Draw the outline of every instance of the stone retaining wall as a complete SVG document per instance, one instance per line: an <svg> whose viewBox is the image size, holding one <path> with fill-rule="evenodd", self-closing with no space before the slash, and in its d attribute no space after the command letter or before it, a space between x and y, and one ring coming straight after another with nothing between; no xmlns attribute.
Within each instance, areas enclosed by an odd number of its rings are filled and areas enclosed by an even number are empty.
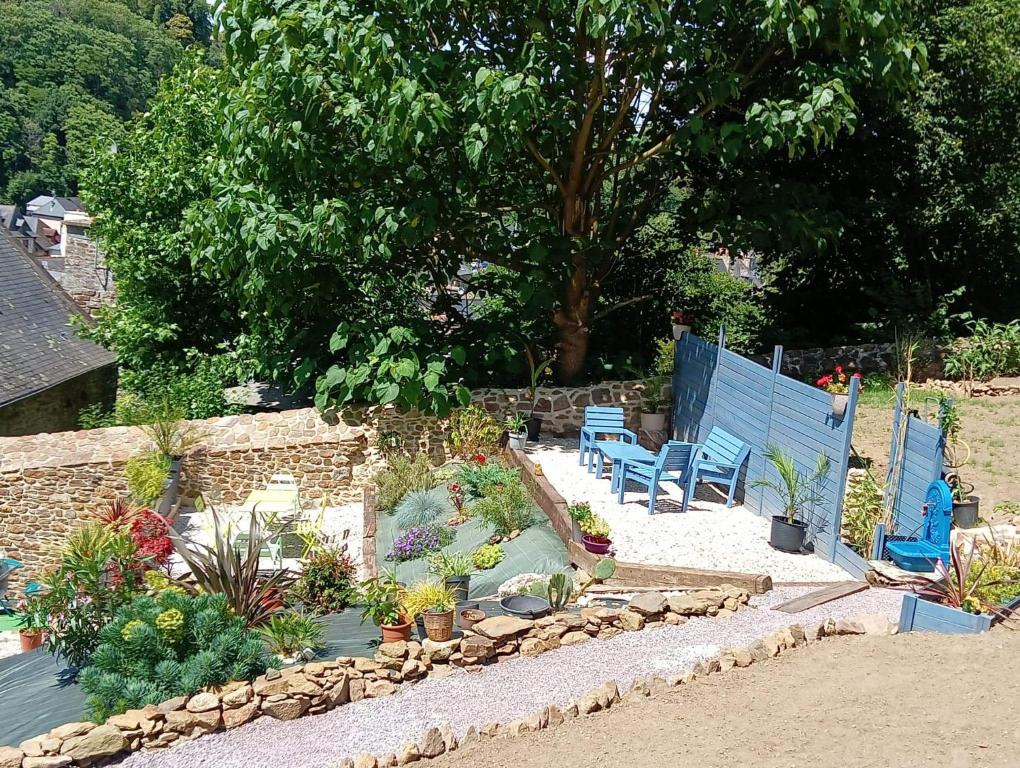
<svg viewBox="0 0 1020 768"><path fill-rule="evenodd" d="M953 398L1015 396L1020 395L1020 377L998 377L985 382L949 381L950 380L929 379L923 384L924 388L942 392Z"/></svg>
<svg viewBox="0 0 1020 768"><path fill-rule="evenodd" d="M264 715L281 721L323 713L348 703L395 694L401 685L450 675L458 668L472 670L516 656L533 657L558 648L595 640L606 640L627 632L685 623L691 616L730 616L749 602L748 591L732 587L666 596L653 591L636 595L625 609L585 607L578 613L560 612L534 621L503 615L489 617L449 642L401 641L380 645L373 657L340 657L268 672L251 682L239 681L110 717L104 724L81 722L63 725L14 747L0 747L0 768L46 768L50 766L85 766L129 752L158 750L217 731L235 728Z"/></svg>
<svg viewBox="0 0 1020 768"><path fill-rule="evenodd" d="M391 406L356 408L325 417L312 408L224 417L192 423L204 437L183 461L181 494L188 499L200 493L227 503L237 503L277 471L290 470L300 483L304 502L316 502L326 496L332 505L356 501L384 460L377 445L380 434L396 432L407 449L428 451L437 462L445 460L448 423L417 412L405 413ZM0 548L26 565L11 578L14 589L56 563L59 545L80 521L128 491L123 470L127 459L152 448L142 430L130 426L94 430L0 438ZM544 414L544 434L577 433L582 423L586 404L620 404L635 424L639 421L641 382L614 382L576 389L539 388L536 412ZM479 390L473 399L496 417L529 407L527 390Z"/></svg>
<svg viewBox="0 0 1020 768"><path fill-rule="evenodd" d="M783 356L782 373L796 379L803 380L831 370L837 365L843 365L850 370L865 373L877 373L896 374L896 344L891 343L864 343L834 347L793 350L784 350ZM946 348L933 344L924 345L917 351L913 367L914 379L941 375ZM771 365L771 355L760 358L765 365Z"/></svg>

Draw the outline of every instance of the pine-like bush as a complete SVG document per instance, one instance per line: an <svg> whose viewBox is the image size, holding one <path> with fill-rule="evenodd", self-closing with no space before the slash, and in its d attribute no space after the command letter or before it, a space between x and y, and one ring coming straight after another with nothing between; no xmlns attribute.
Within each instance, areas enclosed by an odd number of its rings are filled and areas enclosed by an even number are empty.
<svg viewBox="0 0 1020 768"><path fill-rule="evenodd" d="M377 473L374 478L377 489L377 508L384 510L392 510L411 491L422 490L426 491L435 488L441 483L427 454L422 451L413 458L401 455L390 456L388 467Z"/></svg>
<svg viewBox="0 0 1020 768"><path fill-rule="evenodd" d="M176 696L192 694L207 686L222 684L230 680L250 680L277 663L267 651L256 633L245 628L244 619L230 613L225 595L219 594L188 595L177 590L167 590L155 596L141 595L117 612L114 619L99 632L99 643L80 679L91 718L100 723L111 715L163 701Z"/></svg>
<svg viewBox="0 0 1020 768"><path fill-rule="evenodd" d="M523 483L519 480L503 484L482 486L482 496L473 507L474 514L493 529L494 533L500 536L508 536L515 530L524 530L534 523L536 506Z"/></svg>

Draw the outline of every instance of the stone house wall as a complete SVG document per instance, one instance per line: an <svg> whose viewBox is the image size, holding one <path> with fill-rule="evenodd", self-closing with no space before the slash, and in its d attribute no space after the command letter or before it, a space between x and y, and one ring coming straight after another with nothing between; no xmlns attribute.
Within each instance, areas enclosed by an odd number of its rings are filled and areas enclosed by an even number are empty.
<svg viewBox="0 0 1020 768"><path fill-rule="evenodd" d="M115 295L114 276L106 265L96 242L83 235L68 234L64 246L64 263L59 283L75 302L90 315L94 315L96 310L113 302Z"/></svg>
<svg viewBox="0 0 1020 768"><path fill-rule="evenodd" d="M408 449L427 450L437 462L444 460L448 423L419 413L402 413L392 407L372 407L346 410L341 416L324 416L311 408L224 417L191 423L203 437L182 463L181 495L190 499L201 493L228 503L237 503L275 471L290 470L300 482L303 500L312 503L326 497L331 505L356 501L384 460L377 441L384 432L397 432ZM152 448L142 430L130 426L113 428L0 438L0 548L27 565L18 575L18 584L39 574L44 568L57 562L57 550L67 535L78 523L128 491L123 469L128 459ZM640 382L616 382L575 389L540 388L535 411L545 416L544 433L554 435L577 434L587 404L618 404L625 408L632 423L638 423ZM527 390L485 390L475 393L474 400L500 419L510 410L528 408Z"/></svg>
<svg viewBox="0 0 1020 768"><path fill-rule="evenodd" d="M77 429L80 411L87 406L99 403L105 408L111 408L116 396L118 373L116 365L112 364L88 372L0 408L0 436L30 435L42 432L59 432Z"/></svg>

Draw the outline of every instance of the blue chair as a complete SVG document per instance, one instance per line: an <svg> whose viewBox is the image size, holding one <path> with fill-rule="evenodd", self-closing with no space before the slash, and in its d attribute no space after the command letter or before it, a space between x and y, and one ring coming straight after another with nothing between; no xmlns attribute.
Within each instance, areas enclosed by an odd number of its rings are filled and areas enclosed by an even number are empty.
<svg viewBox="0 0 1020 768"><path fill-rule="evenodd" d="M15 571L23 567L22 563L14 559L6 558L0 560L0 615L5 614L13 614L13 610L10 602L6 597L9 575Z"/></svg>
<svg viewBox="0 0 1020 768"><path fill-rule="evenodd" d="M594 443L599 435L617 435L621 440L633 444L637 444L637 434L625 427L625 415L622 408L616 407L586 406L585 411L585 422L580 431L579 442L579 465L584 465L586 454L588 458L588 471L592 472L594 463Z"/></svg>
<svg viewBox="0 0 1020 768"><path fill-rule="evenodd" d="M688 475L693 454L693 445L689 443L670 441L663 445L653 464L638 463L626 460L619 462L619 478L617 479L617 469L614 465L614 478L616 485L618 503L623 503L624 495L627 481L635 482L648 488L649 494L648 512L653 515L660 483L671 482L686 487L688 483Z"/></svg>
<svg viewBox="0 0 1020 768"><path fill-rule="evenodd" d="M936 561L941 559L946 568L950 567L950 537L952 521L952 493L948 484L942 479L931 482L927 490L924 508L922 525L919 537L899 540L887 540L885 547L887 553L897 566L905 570L915 572L926 572L934 570Z"/></svg>
<svg viewBox="0 0 1020 768"><path fill-rule="evenodd" d="M750 446L719 427L713 427L704 443L692 444L693 457L688 478L688 487L685 491L682 511L686 512L690 501L693 497L698 483L705 482L728 487L726 506L732 507L740 469L750 454Z"/></svg>

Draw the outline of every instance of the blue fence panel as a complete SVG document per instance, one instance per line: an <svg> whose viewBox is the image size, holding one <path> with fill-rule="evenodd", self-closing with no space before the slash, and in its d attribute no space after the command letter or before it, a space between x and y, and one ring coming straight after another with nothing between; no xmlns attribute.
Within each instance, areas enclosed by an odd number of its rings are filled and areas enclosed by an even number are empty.
<svg viewBox="0 0 1020 768"><path fill-rule="evenodd" d="M672 380L673 406L673 427L674 439L697 442L707 436L711 423L710 397L717 359L718 348L689 333L684 333L677 345L675 370Z"/></svg>
<svg viewBox="0 0 1020 768"><path fill-rule="evenodd" d="M676 369L673 379L674 417L673 439L700 440L716 425L750 445L750 455L738 488L738 498L753 512L767 517L784 511L779 496L769 489L753 486L759 478L777 479L775 470L763 457L770 444L793 457L799 471L812 474L820 452L829 457L831 469L818 488L821 499L811 514L810 525L816 553L860 577L868 570L867 562L838 540L858 385L852 381L849 403L842 419L833 417L831 394L780 374L783 350L777 347L771 369L725 349L724 331L717 346L686 333L677 346Z"/></svg>
<svg viewBox="0 0 1020 768"><path fill-rule="evenodd" d="M896 483L893 507L894 533L900 536L915 536L921 528L923 506L929 484L942 476L944 440L940 427L912 415L907 417L902 449L901 465Z"/></svg>

